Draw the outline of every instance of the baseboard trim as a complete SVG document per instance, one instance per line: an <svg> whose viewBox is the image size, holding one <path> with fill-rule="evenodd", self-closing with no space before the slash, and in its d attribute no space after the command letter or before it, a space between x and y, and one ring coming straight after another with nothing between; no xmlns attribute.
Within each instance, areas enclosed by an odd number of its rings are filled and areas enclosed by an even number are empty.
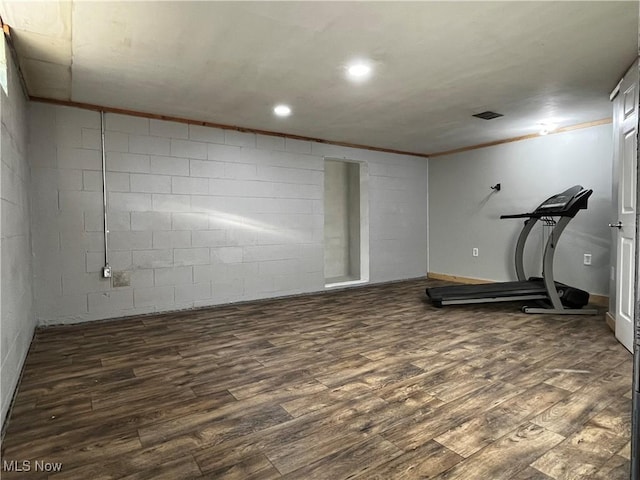
<svg viewBox="0 0 640 480"><path fill-rule="evenodd" d="M481 284L492 283L495 281L454 275L445 274L432 272L428 272L427 277L429 279L448 281L465 284Z"/></svg>
<svg viewBox="0 0 640 480"><path fill-rule="evenodd" d="M599 306L604 307L608 307L609 305L609 297L604 295L594 294L590 294L590 303Z"/></svg>
<svg viewBox="0 0 640 480"><path fill-rule="evenodd" d="M611 330L615 335L615 319L611 313L610 312L606 312L605 317L605 321L607 325Z"/></svg>
<svg viewBox="0 0 640 480"><path fill-rule="evenodd" d="M428 272L427 277L429 279L441 280L465 284L479 284L494 283L494 281L490 280L446 274L432 272ZM601 307L609 307L609 297L605 295L595 294L590 294L590 299L589 303Z"/></svg>

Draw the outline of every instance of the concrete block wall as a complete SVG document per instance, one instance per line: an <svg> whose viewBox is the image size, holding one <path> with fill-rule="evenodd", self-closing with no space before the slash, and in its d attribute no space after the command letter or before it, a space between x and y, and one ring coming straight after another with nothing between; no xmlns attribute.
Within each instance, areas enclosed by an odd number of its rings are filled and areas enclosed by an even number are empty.
<svg viewBox="0 0 640 480"><path fill-rule="evenodd" d="M383 153L116 114L106 114L106 156L109 211L109 261L114 271L113 280L99 278L104 259L99 113L86 110L32 102L30 108L33 220L37 317L41 324L69 323L160 311L166 311L323 290L324 157L344 158L368 163L370 194L370 280L377 282L416 277L426 274L426 219L427 159Z"/></svg>
<svg viewBox="0 0 640 480"><path fill-rule="evenodd" d="M30 171L27 159L27 101L20 84L9 50L1 52L6 61L6 77L2 75L2 86L0 90L1 133L0 150L0 218L1 255L0 262L1 283L0 292L0 359L0 392L1 412L0 425L4 423L35 328L35 318L32 285L32 270L29 191Z"/></svg>

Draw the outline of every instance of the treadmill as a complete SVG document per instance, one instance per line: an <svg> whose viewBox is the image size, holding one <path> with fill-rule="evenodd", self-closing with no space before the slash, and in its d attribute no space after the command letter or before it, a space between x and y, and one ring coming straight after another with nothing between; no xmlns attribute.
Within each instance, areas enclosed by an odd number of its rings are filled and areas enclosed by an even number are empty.
<svg viewBox="0 0 640 480"><path fill-rule="evenodd" d="M567 314L598 314L597 310L581 308L588 304L589 292L554 281L553 274L553 263L556 245L566 226L579 211L587 208L587 202L593 191L576 185L547 199L532 212L512 215L502 215L500 219L525 218L524 226L518 237L515 253L515 264L518 281L471 285L458 285L426 288L426 293L436 307L448 305L516 301L535 301L537 306L524 306L521 310L525 313ZM526 241L532 229L539 220L553 228L546 242L543 258L543 269L542 278L534 277L527 279L524 271L523 254Z"/></svg>

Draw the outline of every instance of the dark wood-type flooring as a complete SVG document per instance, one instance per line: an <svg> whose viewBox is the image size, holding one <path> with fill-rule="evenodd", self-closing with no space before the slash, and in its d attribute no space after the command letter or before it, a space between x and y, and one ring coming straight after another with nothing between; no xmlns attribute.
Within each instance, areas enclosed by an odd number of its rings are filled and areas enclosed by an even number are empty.
<svg viewBox="0 0 640 480"><path fill-rule="evenodd" d="M2 478L137 479L223 478L228 479L410 479L469 480L628 479L630 447L631 356L614 338L601 316L549 316L521 314L515 304L433 308L424 297L425 281L411 281L323 294L234 305L204 310L38 330L30 352L2 448L2 462L30 460L30 473L3 473ZM54 475L35 471L35 461L62 462L62 471Z"/></svg>

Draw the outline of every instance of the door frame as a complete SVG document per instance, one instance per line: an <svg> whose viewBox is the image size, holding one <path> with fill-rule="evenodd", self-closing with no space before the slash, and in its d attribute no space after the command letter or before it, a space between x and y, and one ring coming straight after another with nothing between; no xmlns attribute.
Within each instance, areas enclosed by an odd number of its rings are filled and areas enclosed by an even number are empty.
<svg viewBox="0 0 640 480"><path fill-rule="evenodd" d="M610 227L615 227L623 219L625 227L611 230L611 267L609 295L609 308L606 316L607 322L614 331L616 338L631 352L635 351L634 344L637 307L633 308L629 315L624 314L628 304L620 299L625 298L632 303L632 308L636 303L637 268L633 268L637 262L638 239L637 224L638 205L640 201L640 195L636 194L636 209L632 214L633 220L625 219L622 210L624 178L625 139L630 138L623 133L635 128L636 155L635 168L630 177L638 177L638 165L637 158L639 122L638 107L640 84L639 78L640 70L640 57L637 57L631 65L610 95L610 99L613 103L613 133L614 137L613 154L612 198L613 208ZM623 294L623 267L627 262L621 263L624 243L622 238L629 238L635 245L629 261L633 278L628 283L629 292L625 287ZM635 113L627 109L628 99L627 92L632 91ZM636 181L636 191L640 187ZM635 121L630 123L634 114ZM630 224L634 225L630 233Z"/></svg>
<svg viewBox="0 0 640 480"><path fill-rule="evenodd" d="M640 387L640 283L639 279L640 273L640 249L638 246L640 223L640 166L636 165L636 187L637 191L636 200L636 229L635 236L636 240L635 261L634 302L634 334L633 343L634 347L633 360L632 401L631 453L631 470L630 474L631 480L640 480ZM640 142L637 141L638 158L640 158ZM640 115L638 115L638 132L640 132ZM638 100L640 103L640 95L638 95Z"/></svg>

